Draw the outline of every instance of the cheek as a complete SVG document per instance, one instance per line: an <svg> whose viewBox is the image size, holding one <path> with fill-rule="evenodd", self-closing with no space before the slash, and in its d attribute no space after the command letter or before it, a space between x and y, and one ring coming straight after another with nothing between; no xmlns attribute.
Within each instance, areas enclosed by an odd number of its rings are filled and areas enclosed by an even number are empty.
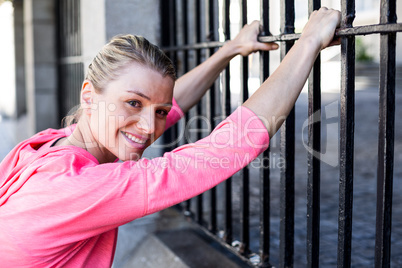
<svg viewBox="0 0 402 268"><path fill-rule="evenodd" d="M124 110L124 107L117 106L113 104L110 104L106 114L105 119L104 117L105 127L110 131L115 131L129 124L135 120L134 116L129 114L125 108Z"/></svg>
<svg viewBox="0 0 402 268"><path fill-rule="evenodd" d="M110 112L108 111L107 106L105 102L99 102L95 105L93 105L91 112L91 124L102 127L100 126L105 126L106 123L109 116L108 116Z"/></svg>
<svg viewBox="0 0 402 268"><path fill-rule="evenodd" d="M155 131L155 140L156 140L164 133L166 124L166 119L162 120L158 120L157 124L156 122Z"/></svg>
<svg viewBox="0 0 402 268"><path fill-rule="evenodd" d="M92 110L91 119L90 118L91 124L91 128L93 132L96 137L101 143L106 144L106 141L110 140L115 138L117 130L124 121L125 116L120 113L118 107L111 105L106 105L106 103L100 103L96 109Z"/></svg>

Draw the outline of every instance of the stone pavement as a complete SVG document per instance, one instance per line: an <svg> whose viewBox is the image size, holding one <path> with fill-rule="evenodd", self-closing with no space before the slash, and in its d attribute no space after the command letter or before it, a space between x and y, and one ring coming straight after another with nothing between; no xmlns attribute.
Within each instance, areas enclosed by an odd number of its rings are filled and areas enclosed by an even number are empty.
<svg viewBox="0 0 402 268"><path fill-rule="evenodd" d="M353 213L352 267L374 267L376 193L377 146L378 132L378 72L372 71L356 78L355 146ZM339 175L338 154L337 150L339 142L339 118L331 121L332 112L340 111L333 107L339 107L339 93L323 93L322 100L323 107L328 107L327 111L322 122L322 133L323 149L326 155L325 162L321 162L321 198L320 267L336 267L337 255L337 242ZM306 213L307 153L305 146L307 133L304 125L307 118L307 96L303 92L296 105L296 128L295 227L295 256L294 267L306 267ZM402 73L400 69L397 76L396 105L394 185L392 215L392 257L391 267L402 267L402 164L402 105ZM130 223L120 228L114 268L123 267L136 248L137 243L141 243L148 233L152 233L160 227L161 218L159 214L154 214ZM271 166L271 263L277 266L279 249L279 169L274 162ZM258 170L251 169L250 187L251 199L251 250L258 253L259 239L259 191ZM14 120L2 119L0 123L0 160L24 135L24 118L17 124ZM234 211L239 211L240 204L239 191L239 176L234 176L233 194L234 202ZM271 143L271 159L279 159L279 140L274 138ZM239 225L234 225L234 238L239 239ZM239 222L238 218L239 213L234 213L235 223ZM219 202L218 209L222 213L223 202ZM218 225L223 226L221 215L218 219ZM205 208L208 208L208 201L205 197ZM222 187L218 185L218 193L222 191Z"/></svg>

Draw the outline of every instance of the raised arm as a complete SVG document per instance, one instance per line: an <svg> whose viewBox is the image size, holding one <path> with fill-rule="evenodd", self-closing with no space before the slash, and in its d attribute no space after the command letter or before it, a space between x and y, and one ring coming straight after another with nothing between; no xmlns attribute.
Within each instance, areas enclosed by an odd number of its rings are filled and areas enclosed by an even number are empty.
<svg viewBox="0 0 402 268"><path fill-rule="evenodd" d="M174 89L174 97L181 109L186 112L197 103L217 78L221 72L227 65L232 58L238 55L246 56L252 53L263 49L264 51L277 49L278 45L274 43L261 43L256 40L259 33L259 28L260 24L257 20L248 25L245 25L239 33L233 40L229 41L224 45L214 54L204 62L178 79Z"/></svg>
<svg viewBox="0 0 402 268"><path fill-rule="evenodd" d="M339 40L333 40L335 30L339 25L341 16L339 11L334 10L323 7L318 11L312 13L309 20L304 29L300 38L291 49L276 70L261 86L243 105L251 110L261 118L271 137L276 133L278 129L286 118L296 101L304 84L306 81L316 58L320 51L324 48L331 45L339 44Z"/></svg>

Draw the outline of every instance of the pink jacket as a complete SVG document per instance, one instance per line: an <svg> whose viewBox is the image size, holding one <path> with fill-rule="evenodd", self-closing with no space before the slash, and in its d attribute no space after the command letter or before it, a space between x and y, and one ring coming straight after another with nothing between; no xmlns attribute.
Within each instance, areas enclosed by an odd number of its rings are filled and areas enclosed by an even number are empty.
<svg viewBox="0 0 402 268"><path fill-rule="evenodd" d="M46 130L21 143L13 149L0 165L0 262L2 267L110 267L113 260L117 235L117 227L133 220L166 208L195 196L213 187L232 175L254 159L267 148L269 140L268 134L262 122L247 108L241 107L225 120L219 124L209 136L192 144L181 146L161 157L150 160L144 158L136 162L113 163L101 164L86 150L72 146L63 146L49 147L54 141L69 134L65 130ZM180 117L173 113L168 116L168 125L175 123Z"/></svg>

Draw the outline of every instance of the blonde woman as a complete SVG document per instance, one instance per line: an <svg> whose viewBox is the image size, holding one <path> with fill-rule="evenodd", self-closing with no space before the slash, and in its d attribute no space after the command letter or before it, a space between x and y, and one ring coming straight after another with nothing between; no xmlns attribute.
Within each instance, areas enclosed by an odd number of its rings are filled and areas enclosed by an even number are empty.
<svg viewBox="0 0 402 268"><path fill-rule="evenodd" d="M312 14L299 39L277 69L245 103L216 127L209 136L192 144L181 146L159 158L150 160L141 158L142 152L184 113L197 102L232 58L237 54L246 55L259 50L277 49L277 44L264 44L256 42L259 29L258 21L246 26L235 39L226 44L208 60L176 81L173 67L169 59L156 47L141 37L131 36L120 36L115 38L102 49L91 64L81 90L81 111L77 116L77 123L67 128L59 130L48 129L19 144L0 164L0 258L2 267L110 267L113 260L117 235L117 227L135 219L171 206L197 195L220 183L244 167L233 159L238 154L249 155L250 162L268 147L269 136L274 134L295 103L315 59L320 50L339 41L333 41L334 32L340 21L340 12L322 8ZM188 168L183 169L184 162Z"/></svg>

